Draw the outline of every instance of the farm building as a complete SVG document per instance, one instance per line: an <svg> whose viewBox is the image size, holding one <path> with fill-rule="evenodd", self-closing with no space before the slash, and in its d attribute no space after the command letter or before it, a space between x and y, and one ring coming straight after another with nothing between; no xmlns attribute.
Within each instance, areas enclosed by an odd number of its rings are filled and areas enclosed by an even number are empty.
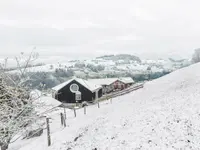
<svg viewBox="0 0 200 150"><path fill-rule="evenodd" d="M111 78L95 79L89 79L88 81L95 83L93 84L101 85L103 89L103 94L109 93L113 91L120 90L124 89L134 84L134 80L132 78L126 77L122 77L124 78Z"/></svg>
<svg viewBox="0 0 200 150"><path fill-rule="evenodd" d="M125 88L129 87L135 83L135 81L130 77L122 77L124 78L119 78L119 80L123 82L125 84Z"/></svg>
<svg viewBox="0 0 200 150"><path fill-rule="evenodd" d="M94 100L98 97L99 99L102 95L102 86L98 85L80 78L74 78L61 84L56 86L57 87L52 88L53 92L53 98L54 98L64 103L73 103L86 101L89 102Z"/></svg>
<svg viewBox="0 0 200 150"><path fill-rule="evenodd" d="M102 90L103 94L109 93L113 91L114 90L114 86L112 84L116 81L117 81L118 78L104 78L100 79L88 79L88 81L98 85L101 85L103 89Z"/></svg>

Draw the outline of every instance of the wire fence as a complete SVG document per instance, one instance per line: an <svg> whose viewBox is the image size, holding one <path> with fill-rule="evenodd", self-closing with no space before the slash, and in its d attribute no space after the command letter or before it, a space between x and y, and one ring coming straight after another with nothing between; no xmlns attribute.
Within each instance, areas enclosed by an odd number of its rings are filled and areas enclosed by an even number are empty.
<svg viewBox="0 0 200 150"><path fill-rule="evenodd" d="M120 91L115 92L105 95L101 98L100 97L99 101L104 101L102 100L113 98L127 94L133 91L137 90L141 88L143 88L144 84L143 83L139 83L141 84L134 85L124 89Z"/></svg>

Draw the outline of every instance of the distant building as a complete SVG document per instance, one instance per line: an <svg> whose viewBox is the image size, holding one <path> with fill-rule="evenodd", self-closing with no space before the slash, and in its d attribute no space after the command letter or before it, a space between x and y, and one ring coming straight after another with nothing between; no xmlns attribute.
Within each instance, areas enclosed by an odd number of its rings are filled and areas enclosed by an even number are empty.
<svg viewBox="0 0 200 150"><path fill-rule="evenodd" d="M61 84L56 86L57 87L52 88L53 92L53 97L61 102L66 103L76 103L76 101L81 102L85 101L89 102L95 100L96 98L100 98L102 95L102 86L98 85L95 84L89 81L82 79L78 78L74 78L70 80Z"/></svg>
<svg viewBox="0 0 200 150"><path fill-rule="evenodd" d="M100 85L101 85L103 89L103 91L102 89L103 94L109 93L117 90L122 90L134 84L135 83L133 79L130 77L124 77L120 78L110 78L94 79L90 79L87 81L92 82L95 84Z"/></svg>
<svg viewBox="0 0 200 150"><path fill-rule="evenodd" d="M135 81L130 77L123 77L118 79L123 82L125 84L125 88L129 87L135 83Z"/></svg>

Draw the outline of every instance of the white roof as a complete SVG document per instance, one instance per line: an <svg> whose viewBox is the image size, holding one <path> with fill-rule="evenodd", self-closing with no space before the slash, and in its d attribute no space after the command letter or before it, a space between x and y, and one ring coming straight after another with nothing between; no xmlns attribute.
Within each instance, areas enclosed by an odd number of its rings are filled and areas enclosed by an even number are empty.
<svg viewBox="0 0 200 150"><path fill-rule="evenodd" d="M109 85L113 83L118 80L120 79L117 78L104 78L100 79L88 79L88 81L92 82L99 85Z"/></svg>
<svg viewBox="0 0 200 150"><path fill-rule="evenodd" d="M78 78L74 78L72 79L67 81L63 83L52 88L53 90L58 91L70 83L75 80L75 81L79 83L92 92L93 92L101 88L103 88L98 84L96 84L92 82L82 79Z"/></svg>
<svg viewBox="0 0 200 150"><path fill-rule="evenodd" d="M135 81L130 77L122 77L124 78L120 78L118 79L124 83L128 84L129 83L134 83Z"/></svg>
<svg viewBox="0 0 200 150"><path fill-rule="evenodd" d="M61 105L62 103L55 99L50 96L41 96L41 97L37 99L33 102L35 106L35 109L38 114L43 114L48 112L48 111L53 109Z"/></svg>
<svg viewBox="0 0 200 150"><path fill-rule="evenodd" d="M123 82L124 83L134 83L134 80L130 77L124 77L122 78L110 78L96 79L89 79L88 81L92 82L99 85L109 85L113 83L118 80Z"/></svg>

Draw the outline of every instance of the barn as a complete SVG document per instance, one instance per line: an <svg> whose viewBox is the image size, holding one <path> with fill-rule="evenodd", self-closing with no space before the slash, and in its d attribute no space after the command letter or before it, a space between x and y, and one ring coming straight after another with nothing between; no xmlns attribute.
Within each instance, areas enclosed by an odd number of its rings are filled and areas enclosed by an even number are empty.
<svg viewBox="0 0 200 150"><path fill-rule="evenodd" d="M114 88L114 91L122 90L126 88L126 85L122 80L118 79L116 81L111 84L111 86L115 87Z"/></svg>
<svg viewBox="0 0 200 150"><path fill-rule="evenodd" d="M89 81L102 86L103 90L103 94L109 93L117 90L122 90L128 87L129 87L135 83L133 79L130 77L122 77L120 78L109 78L95 79L91 79L87 80Z"/></svg>
<svg viewBox="0 0 200 150"><path fill-rule="evenodd" d="M99 79L88 79L88 81L93 83L96 84L101 85L103 89L103 94L109 93L113 91L114 89L113 83L119 79L117 78L103 78Z"/></svg>
<svg viewBox="0 0 200 150"><path fill-rule="evenodd" d="M135 81L130 77L122 77L124 78L119 78L119 80L125 84L125 88L129 87L135 83Z"/></svg>
<svg viewBox="0 0 200 150"><path fill-rule="evenodd" d="M63 83L52 88L53 92L52 94L53 98L54 98L60 101L60 102L67 103L73 103L86 101L89 102L93 101L98 98L102 97L102 86L98 85L95 84L86 80L78 78L74 78L72 79L67 81Z"/></svg>

